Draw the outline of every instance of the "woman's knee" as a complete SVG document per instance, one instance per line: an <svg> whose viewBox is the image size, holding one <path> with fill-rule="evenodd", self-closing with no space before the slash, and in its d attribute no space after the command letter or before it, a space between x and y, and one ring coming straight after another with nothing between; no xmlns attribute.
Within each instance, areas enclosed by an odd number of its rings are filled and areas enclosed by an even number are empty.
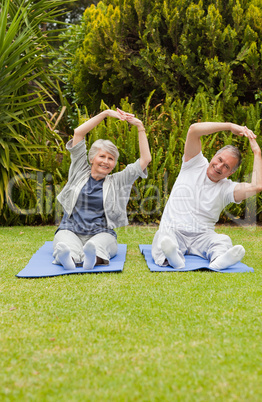
<svg viewBox="0 0 262 402"><path fill-rule="evenodd" d="M97 257L103 260L109 260L114 257L117 253L118 249L118 246L116 238L112 235L107 233L101 233L99 234L94 236L90 239L87 241L92 241L94 244L96 248L96 253Z"/></svg>

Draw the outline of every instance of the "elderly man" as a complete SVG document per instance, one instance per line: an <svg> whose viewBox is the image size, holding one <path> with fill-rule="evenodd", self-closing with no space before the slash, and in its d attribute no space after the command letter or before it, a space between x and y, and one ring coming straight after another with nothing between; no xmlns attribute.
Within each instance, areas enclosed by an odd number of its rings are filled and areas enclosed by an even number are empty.
<svg viewBox="0 0 262 402"><path fill-rule="evenodd" d="M245 251L242 245L233 246L230 238L223 234L217 234L214 230L215 225L219 218L221 211L231 202L238 203L262 191L262 167L261 150L257 143L255 134L246 127L230 123L204 122L191 125L187 134L181 170L174 185L162 217L159 228L155 235L152 246L152 255L156 264L162 266L169 265L176 269L182 269L185 265L184 254L191 254L198 255L210 261L210 268L223 269L238 262L243 258ZM231 131L235 135L247 137L254 155L253 170L251 183L245 182L241 183L235 182L227 178L236 171L241 162L241 156L238 149L230 145L226 146L218 151L209 163L201 151L201 136L208 135L227 130Z"/></svg>

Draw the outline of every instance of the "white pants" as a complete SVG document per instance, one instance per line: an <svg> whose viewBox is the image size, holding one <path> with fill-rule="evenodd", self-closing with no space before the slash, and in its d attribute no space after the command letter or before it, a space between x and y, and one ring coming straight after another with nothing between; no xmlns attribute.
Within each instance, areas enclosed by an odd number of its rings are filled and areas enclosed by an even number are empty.
<svg viewBox="0 0 262 402"><path fill-rule="evenodd" d="M56 247L57 243L62 242L66 244L70 248L71 256L74 260L76 264L83 263L84 257L83 246L90 240L95 244L96 250L96 256L104 260L104 264L108 264L110 259L116 255L118 247L116 238L112 235L108 233L104 232L97 234L93 236L89 235L78 235L71 231L67 230L59 230L55 235L53 243L53 248L54 250L53 255L54 259L53 264L61 264L57 256L57 252Z"/></svg>
<svg viewBox="0 0 262 402"><path fill-rule="evenodd" d="M176 231L169 227L168 232L163 230L158 230L154 237L152 245L152 257L157 265L164 266L168 264L165 256L161 248L161 242L164 237L169 237L178 247L178 252L181 258L185 261L184 254L193 254L212 261L220 255L224 254L229 249L233 247L232 242L229 236L222 234L218 234L212 230L202 233L195 233Z"/></svg>

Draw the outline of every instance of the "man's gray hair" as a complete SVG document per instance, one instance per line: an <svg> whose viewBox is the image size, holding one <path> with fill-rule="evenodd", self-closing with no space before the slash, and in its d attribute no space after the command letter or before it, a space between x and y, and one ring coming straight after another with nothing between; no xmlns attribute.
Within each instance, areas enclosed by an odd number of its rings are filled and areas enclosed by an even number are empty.
<svg viewBox="0 0 262 402"><path fill-rule="evenodd" d="M236 171L241 164L242 160L242 157L240 152L238 148L234 146L230 145L227 145L223 147L216 152L215 156L219 154L225 150L229 150L233 157L234 156L237 160L237 162L235 166L232 170L233 174Z"/></svg>
<svg viewBox="0 0 262 402"><path fill-rule="evenodd" d="M101 150L105 151L109 153L114 157L115 161L115 166L116 164L119 156L119 152L116 146L109 140L108 140L99 139L95 141L90 148L88 155L89 162L92 163L92 161L98 152Z"/></svg>

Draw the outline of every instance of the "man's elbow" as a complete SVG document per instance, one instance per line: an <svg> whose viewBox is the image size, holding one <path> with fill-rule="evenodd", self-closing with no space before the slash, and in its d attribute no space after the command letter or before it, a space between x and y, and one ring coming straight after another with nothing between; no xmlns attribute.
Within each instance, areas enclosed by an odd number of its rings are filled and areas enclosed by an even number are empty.
<svg viewBox="0 0 262 402"><path fill-rule="evenodd" d="M192 124L191 124L188 130L188 134L194 134L195 130L196 131L198 124L199 123L194 123Z"/></svg>

